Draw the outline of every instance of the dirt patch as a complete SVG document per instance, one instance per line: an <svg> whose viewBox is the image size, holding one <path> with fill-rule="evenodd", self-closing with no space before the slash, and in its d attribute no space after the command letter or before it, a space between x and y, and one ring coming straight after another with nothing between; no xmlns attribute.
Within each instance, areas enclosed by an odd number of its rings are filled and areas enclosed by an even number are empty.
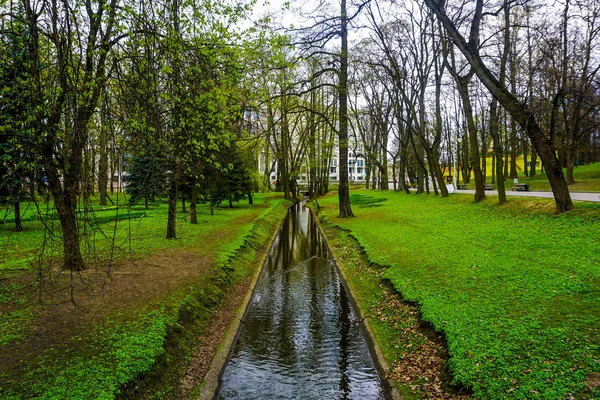
<svg viewBox="0 0 600 400"><path fill-rule="evenodd" d="M47 305L38 309L25 340L0 348L0 374L6 373L9 378L18 375L28 363L32 361L45 350L52 347L57 348L69 346L73 338L84 335L89 327L104 320L106 316L116 315L157 303L168 294L209 273L213 267L212 260L189 251L178 249L170 249L156 255L139 260L122 261L115 265L109 273L95 268L72 274L65 271L54 271L51 279L44 279L42 289L42 298ZM39 292L30 292L29 297L31 302L35 303ZM39 284L31 283L30 287L40 288ZM34 277L30 277L30 282L34 281Z"/></svg>

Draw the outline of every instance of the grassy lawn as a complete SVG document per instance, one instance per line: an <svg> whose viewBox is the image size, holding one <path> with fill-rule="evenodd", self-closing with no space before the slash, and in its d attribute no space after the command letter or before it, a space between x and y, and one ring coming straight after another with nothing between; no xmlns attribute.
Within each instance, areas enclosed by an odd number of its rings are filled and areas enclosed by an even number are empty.
<svg viewBox="0 0 600 400"><path fill-rule="evenodd" d="M351 231L373 263L388 267L383 276L408 300L418 303L423 318L445 335L450 356L449 365L455 383L471 388L476 398L567 398L571 395L582 398L599 398L600 390L586 388L586 383L599 376L600 366L600 204L579 204L575 211L558 216L552 216L553 203L546 200L514 199L501 208L490 201L475 205L463 196L453 196L448 199L363 190L353 192L355 219L337 219L337 197L333 196L320 200L321 213L329 222ZM387 338L379 338L385 350Z"/></svg>
<svg viewBox="0 0 600 400"><path fill-rule="evenodd" d="M579 191L583 192L594 191L600 191L600 163L596 163L587 165L575 167L574 171L575 183L569 187L570 190L575 192ZM530 183L530 190L551 190L550 186L545 173L541 174L539 172L536 176L529 178L519 176L519 183ZM566 177L566 168L563 171Z"/></svg>
<svg viewBox="0 0 600 400"><path fill-rule="evenodd" d="M43 249L46 258L60 257L59 241L43 231L43 224L58 226L58 221L50 214L45 213L42 222L30 206L24 217L24 232L12 233L13 222L8 217L0 228L0 285L0 359L4 360L0 370L0 399L77 399L88 398L111 399L124 394L131 398L172 398L181 392L177 387L192 353L198 349L199 335L210 326L212 316L230 293L234 285L256 268L267 244L285 215L285 201L270 194L261 194L254 197L255 205L237 204L232 208L217 208L211 217L207 206L198 207L198 225L191 225L183 212L178 215L177 240L166 240L166 204L159 204L147 210L142 207L95 207L83 244L90 269L73 279L76 305L56 301L45 293L40 304L37 295L39 287L58 287L71 281L68 274L51 262L36 263ZM146 380L143 397L128 384L142 377ZM111 273L107 275L107 261L112 259ZM42 286L37 277L46 276Z"/></svg>
<svg viewBox="0 0 600 400"><path fill-rule="evenodd" d="M90 250L102 263L110 258L115 259L132 257L139 258L165 248L180 248L193 249L200 240L204 245L203 251L209 250L215 253L228 252L228 250L218 246L228 246L235 248L240 243L211 243L214 233L225 229L234 230L241 235L250 225L232 225L231 222L240 217L257 213L272 194L257 194L255 200L255 207L244 203L235 204L235 208L221 207L215 208L215 213L211 217L208 205L199 205L197 211L198 225L190 225L188 214L178 213L177 240L165 240L167 221L167 206L163 201L152 205L147 209L142 205L127 206L125 200L120 201L126 205L101 207L94 204L96 199L92 199L89 209L88 222L80 225L80 230L85 232L82 239L82 247ZM52 206L40 205L39 209L32 203L22 203L23 217L23 232L13 233L14 217L10 214L0 224L0 277L5 277L15 273L20 274L38 266L34 263L44 251L47 257L60 257L62 253L62 243L56 235L60 235L60 224ZM93 264L99 260L87 259ZM50 230L44 231L45 225ZM82 211L79 215L83 217Z"/></svg>
<svg viewBox="0 0 600 400"><path fill-rule="evenodd" d="M575 167L574 172L575 183L568 188L574 192L593 192L600 191L600 162L586 165ZM522 159L518 159L518 165L519 183L530 184L530 190L551 191L550 185L547 179L546 174L541 172L540 168L537 169L537 174L532 177L527 177L523 175ZM491 165L488 161L487 176L486 182L490 183L492 178L491 175ZM505 183L508 190L515 185L509 178ZM467 188L470 189L475 189L473 178ZM563 169L563 173L566 175L566 169Z"/></svg>

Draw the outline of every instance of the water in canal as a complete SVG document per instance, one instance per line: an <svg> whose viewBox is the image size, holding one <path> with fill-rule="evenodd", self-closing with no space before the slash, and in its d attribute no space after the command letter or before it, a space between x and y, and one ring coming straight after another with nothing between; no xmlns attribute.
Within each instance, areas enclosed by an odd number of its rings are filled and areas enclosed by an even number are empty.
<svg viewBox="0 0 600 400"><path fill-rule="evenodd" d="M293 207L284 222L262 271L230 357L222 375L220 387L216 399L384 399L382 385L357 317L334 265L328 254L326 246L309 210L301 203Z"/></svg>

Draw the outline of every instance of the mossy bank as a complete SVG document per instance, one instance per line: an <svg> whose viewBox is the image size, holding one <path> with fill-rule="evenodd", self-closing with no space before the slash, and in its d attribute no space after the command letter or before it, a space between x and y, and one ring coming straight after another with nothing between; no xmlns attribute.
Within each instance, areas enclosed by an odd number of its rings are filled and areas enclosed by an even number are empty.
<svg viewBox="0 0 600 400"><path fill-rule="evenodd" d="M145 247L133 264L123 258L100 287L90 284L93 271L83 273L80 278L87 281L76 293L78 304L85 304L85 309L69 303L47 303L38 306L26 292L19 297L31 312L23 330L0 348L0 354L6 361L4 369L0 371L0 399L35 398L39 399L188 398L196 391L201 379L181 385L195 355L200 352L217 313L231 298L237 287L243 287L252 271L259 266L273 236L285 215L289 203L274 196L257 196L255 206L242 205L233 209L219 209L213 218L203 209L200 224L183 231L188 236L176 242L162 240L163 223L154 224L148 217L138 223L151 225L131 233L139 238L136 243ZM14 295L3 303L2 307L17 307ZM23 275L18 287L29 288ZM158 236L152 226L159 227ZM8 313L2 316L10 320Z"/></svg>
<svg viewBox="0 0 600 400"><path fill-rule="evenodd" d="M448 356L447 368L454 384L467 387L475 398L597 398L600 394L596 382L600 372L600 302L600 264L597 239L600 235L600 206L592 204L581 204L572 212L558 216L552 215L552 201L535 199L516 199L499 208L492 200L477 205L463 195L445 199L388 192L354 191L352 198L356 218L337 219L336 199L331 197L320 200L320 216L339 229L347 231L359 244L371 263L379 267L379 274L405 299L418 305L422 320L430 324L447 342ZM409 348L398 342L398 337L404 334L401 320L396 332L374 328L379 343L395 369L406 358L415 356L414 345ZM374 319L398 319L405 309L390 307L383 310L369 304L381 291L375 286L366 291L366 300L357 299ZM418 382L406 382L418 392Z"/></svg>

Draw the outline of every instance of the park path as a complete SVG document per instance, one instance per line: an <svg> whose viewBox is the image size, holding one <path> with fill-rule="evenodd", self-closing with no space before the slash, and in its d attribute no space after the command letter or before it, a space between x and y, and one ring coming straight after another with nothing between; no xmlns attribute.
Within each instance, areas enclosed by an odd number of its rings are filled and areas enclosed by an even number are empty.
<svg viewBox="0 0 600 400"><path fill-rule="evenodd" d="M509 196L532 197L549 198L554 198L552 191L517 191L507 190L505 195ZM600 192L570 192L571 199L575 201L600 202ZM458 190L453 193L464 194L475 194L475 190ZM495 190L485 190L486 195L498 195L498 192Z"/></svg>

